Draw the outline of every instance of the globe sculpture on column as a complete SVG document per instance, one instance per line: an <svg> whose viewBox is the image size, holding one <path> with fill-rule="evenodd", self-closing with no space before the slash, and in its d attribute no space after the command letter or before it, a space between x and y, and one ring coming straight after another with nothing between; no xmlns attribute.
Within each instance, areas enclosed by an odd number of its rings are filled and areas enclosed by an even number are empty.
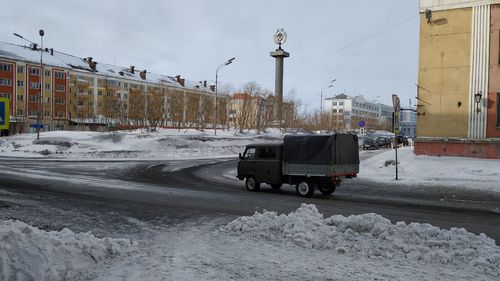
<svg viewBox="0 0 500 281"><path fill-rule="evenodd" d="M278 49L277 49L269 54L276 59L275 66L275 92L274 115L274 122L277 126L281 126L283 123L283 76L284 58L289 57L289 53L285 51L280 46L285 43L287 38L287 34L283 28L278 28L276 32L273 37L275 43L278 45Z"/></svg>

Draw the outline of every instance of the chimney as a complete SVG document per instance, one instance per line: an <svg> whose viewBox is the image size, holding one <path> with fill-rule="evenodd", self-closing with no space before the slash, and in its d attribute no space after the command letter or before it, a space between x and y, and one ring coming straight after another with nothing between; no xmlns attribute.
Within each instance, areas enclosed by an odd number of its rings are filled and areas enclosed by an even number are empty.
<svg viewBox="0 0 500 281"><path fill-rule="evenodd" d="M210 85L209 87L211 91L215 92L215 85Z"/></svg>
<svg viewBox="0 0 500 281"><path fill-rule="evenodd" d="M184 87L185 85L185 79L181 79L180 77L182 76L178 75L176 77L175 75L176 81Z"/></svg>
<svg viewBox="0 0 500 281"><path fill-rule="evenodd" d="M96 70L96 66L97 62L94 62L92 57L86 57L88 58L83 58L83 61L87 63L90 69L95 72Z"/></svg>
<svg viewBox="0 0 500 281"><path fill-rule="evenodd" d="M206 88L207 86L207 82L205 79L203 82L203 87Z"/></svg>
<svg viewBox="0 0 500 281"><path fill-rule="evenodd" d="M145 80L146 78L146 72L148 71L144 70L140 72L140 75L141 79Z"/></svg>
<svg viewBox="0 0 500 281"><path fill-rule="evenodd" d="M134 74L135 70L135 66L130 66L130 70L131 74Z"/></svg>
<svg viewBox="0 0 500 281"><path fill-rule="evenodd" d="M54 53L54 49L52 48L50 48L50 53L53 57Z"/></svg>

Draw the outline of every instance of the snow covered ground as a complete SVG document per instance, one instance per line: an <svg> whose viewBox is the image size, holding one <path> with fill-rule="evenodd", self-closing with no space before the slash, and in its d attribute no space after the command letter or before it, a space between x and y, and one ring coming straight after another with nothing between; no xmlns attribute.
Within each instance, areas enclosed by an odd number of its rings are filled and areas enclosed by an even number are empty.
<svg viewBox="0 0 500 281"><path fill-rule="evenodd" d="M21 157L33 157L45 159L99 160L156 159L171 160L176 159L213 158L234 157L244 150L245 145L252 143L282 141L283 133L278 130L272 130L266 133L257 134L253 132L242 134L235 131L218 131L216 137L212 131L164 129L157 132L133 131L122 131L114 133L61 131L42 132L40 140L36 140L36 134L24 134L0 138L0 156ZM417 156L413 154L413 147L406 147L398 150L398 162L399 180L395 181L395 168L393 164L386 165L387 161L395 160L394 150L389 149L361 162L358 180L400 185L441 186L484 190L496 192L500 192L500 160L493 160L470 158ZM360 154L373 153L365 151L360 151ZM236 174L233 170L231 175Z"/></svg>
<svg viewBox="0 0 500 281"><path fill-rule="evenodd" d="M0 221L0 280L251 280L500 280L500 248L488 237L471 233L464 229L440 229L431 225L407 222L393 223L377 214L366 214L346 217L338 216L324 218L314 205L303 205L290 214L279 214L266 211L231 221L202 221L173 226L157 226L144 224L143 229L151 239L132 241L118 237L96 238L90 233L74 233L69 229L47 232L17 221ZM163 130L159 132L122 132L114 134L90 132L47 132L41 134L41 142L36 142L34 134L0 138L0 156L35 157L50 159L174 159L232 157L243 151L245 145L251 143L280 141L284 135L277 131L261 135L219 131L215 138L213 132ZM361 162L358 180L402 185L445 186L486 190L500 192L499 161L467 158L415 156L409 147L398 150L399 180L395 180L395 166L385 163L394 159L394 150L390 149ZM362 155L370 152L360 151Z"/></svg>
<svg viewBox="0 0 500 281"><path fill-rule="evenodd" d="M74 233L69 230L46 232L19 222L8 221L0 223L0 280L146 280L150 281L157 280L498 280L500 276L500 249L493 240L483 235L476 235L463 229L444 230L427 224L398 222L394 224L377 214L367 214L345 217L340 215L324 218L314 205L303 205L289 215L265 211L248 217L241 217L219 227L220 222L189 223L185 225L162 229L144 225L144 231L149 231L152 238L137 244L126 239L96 238L89 233Z"/></svg>

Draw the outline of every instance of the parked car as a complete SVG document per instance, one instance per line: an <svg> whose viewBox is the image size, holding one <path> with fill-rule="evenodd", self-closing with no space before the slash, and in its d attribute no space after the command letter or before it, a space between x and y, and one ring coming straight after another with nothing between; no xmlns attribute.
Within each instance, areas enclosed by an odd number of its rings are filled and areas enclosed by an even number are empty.
<svg viewBox="0 0 500 281"><path fill-rule="evenodd" d="M379 147L383 147L390 148L391 146L391 140L387 137L377 137L375 141L376 143Z"/></svg>
<svg viewBox="0 0 500 281"><path fill-rule="evenodd" d="M398 146L400 145L404 146L408 146L409 145L409 141L407 137L402 135L396 135L398 136L394 136L396 137L391 139L394 143L394 139L395 139L396 142Z"/></svg>
<svg viewBox="0 0 500 281"><path fill-rule="evenodd" d="M375 139L371 138L366 138L363 142L362 150L369 149L379 149L379 145L377 143Z"/></svg>

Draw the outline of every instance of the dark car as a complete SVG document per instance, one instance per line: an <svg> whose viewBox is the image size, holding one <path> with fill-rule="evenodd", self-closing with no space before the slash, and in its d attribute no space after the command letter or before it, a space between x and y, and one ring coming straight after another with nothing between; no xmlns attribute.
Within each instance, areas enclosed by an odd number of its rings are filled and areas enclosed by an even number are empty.
<svg viewBox="0 0 500 281"><path fill-rule="evenodd" d="M407 137L406 136L398 135L397 136L396 135L394 139L393 137L393 141L395 139L397 145L407 146L409 145L409 141Z"/></svg>
<svg viewBox="0 0 500 281"><path fill-rule="evenodd" d="M364 150L367 149L379 149L379 145L377 143L375 139L372 138L368 138L363 141L362 149Z"/></svg>
<svg viewBox="0 0 500 281"><path fill-rule="evenodd" d="M390 138L386 137L377 137L375 141L376 141L376 144L380 147L384 147L388 148L391 147L391 142Z"/></svg>

